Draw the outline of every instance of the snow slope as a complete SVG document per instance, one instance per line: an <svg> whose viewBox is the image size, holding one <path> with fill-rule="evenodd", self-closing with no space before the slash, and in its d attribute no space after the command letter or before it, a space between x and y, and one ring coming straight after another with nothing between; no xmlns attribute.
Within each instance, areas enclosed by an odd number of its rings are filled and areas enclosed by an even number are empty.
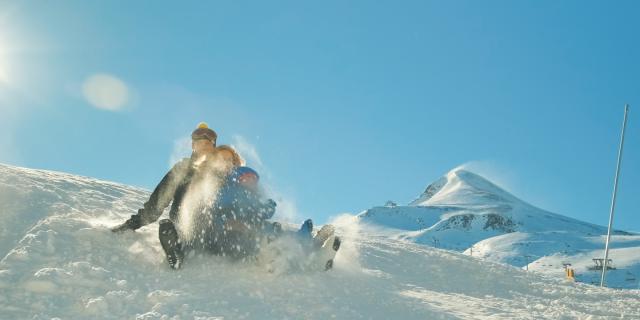
<svg viewBox="0 0 640 320"><path fill-rule="evenodd" d="M606 228L546 211L526 203L481 176L462 169L454 169L427 187L424 192L407 206L389 206L372 208L358 215L362 222L395 230L385 232L388 236L437 247L460 251L466 254L533 270L557 277L564 276L564 263L571 263L576 270L578 281L592 283L598 273L588 269L593 263L591 258L602 258ZM637 278L640 278L640 236L621 231L615 231L610 256L618 269L609 273L607 285L620 288L638 288Z"/></svg>
<svg viewBox="0 0 640 320"><path fill-rule="evenodd" d="M616 290L561 281L506 265L492 263L456 252L441 250L379 235L379 229L371 228L356 217L347 215L334 219L339 233L345 240L336 260L335 269L329 272L305 273L296 272L269 274L261 267L249 264L232 264L216 257L192 257L181 271L170 270L165 263L157 237L157 223L119 236L107 229L124 220L142 204L148 193L142 190L108 182L60 173L0 165L0 223L7 228L2 230L3 257L0 263L0 318L13 319L86 319L90 318L195 319L455 319L561 319L640 318L639 290Z"/></svg>
<svg viewBox="0 0 640 320"><path fill-rule="evenodd" d="M546 232L530 233L517 232L494 237L481 241L473 246L473 255L494 261L501 261L555 277L563 277L565 272L563 264L570 263L576 274L577 280L581 282L599 285L601 278L601 270L590 270L594 265L592 258L603 258L606 235L596 236L586 236L570 231L550 231ZM612 266L617 269L608 271L607 276L607 285L616 288L628 288L635 289L640 288L640 235L617 235L612 237L609 256L613 262ZM470 255L470 249L464 252Z"/></svg>

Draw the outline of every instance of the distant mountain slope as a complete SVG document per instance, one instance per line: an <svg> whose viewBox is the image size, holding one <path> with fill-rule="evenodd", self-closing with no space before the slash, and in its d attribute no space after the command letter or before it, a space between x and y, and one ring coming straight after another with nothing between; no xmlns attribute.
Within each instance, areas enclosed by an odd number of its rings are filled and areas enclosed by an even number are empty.
<svg viewBox="0 0 640 320"><path fill-rule="evenodd" d="M394 237L432 246L466 252L484 258L523 267L530 263L540 264L534 261L547 256L564 254L568 261L574 260L571 256L592 251L593 258L600 257L594 251L604 247L602 235L607 233L606 227L596 225L543 210L529 204L477 174L461 169L454 169L428 186L418 198L406 206L391 206L375 207L358 215L363 222L394 229L396 232L386 232ZM640 254L634 263L628 264L625 271L640 276ZM623 231L615 231L614 240L634 238L639 236ZM636 241L614 241L614 249L638 245ZM621 287L636 287L635 283L618 280L612 282ZM546 271L557 273L557 264ZM584 274L588 272L588 266L583 265ZM535 268L540 271L546 268Z"/></svg>
<svg viewBox="0 0 640 320"><path fill-rule="evenodd" d="M379 236L358 218L345 216L333 221L344 240L336 260L335 269L329 272L272 274L257 266L249 264L232 264L218 257L191 257L181 271L173 271L166 265L157 237L157 223L119 235L113 234L108 228L122 221L138 208L147 195L145 191L113 183L48 171L26 169L0 165L0 195L0 220L16 225L16 230L4 232L2 239L15 242L0 261L0 318L15 319L197 319L479 319L640 318L639 291L609 290L551 279L505 265L496 264L459 253L441 250Z"/></svg>

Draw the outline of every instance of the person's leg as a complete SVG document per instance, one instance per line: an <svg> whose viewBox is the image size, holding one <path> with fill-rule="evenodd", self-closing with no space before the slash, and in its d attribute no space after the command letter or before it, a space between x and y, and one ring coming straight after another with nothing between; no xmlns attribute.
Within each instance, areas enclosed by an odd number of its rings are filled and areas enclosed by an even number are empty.
<svg viewBox="0 0 640 320"><path fill-rule="evenodd" d="M278 222L274 222L264 221L262 225L261 232L265 235L267 242L268 243L269 243L275 240L275 239L283 234L283 230L282 225Z"/></svg>
<svg viewBox="0 0 640 320"><path fill-rule="evenodd" d="M224 240L223 249L226 255L235 260L242 260L254 256L258 253L259 235L255 232L247 230L248 231L232 231L228 232Z"/></svg>
<svg viewBox="0 0 640 320"><path fill-rule="evenodd" d="M313 231L313 223L311 219L306 219L298 231L298 233L301 237L305 238L309 238L309 239L313 237L312 233Z"/></svg>
<svg viewBox="0 0 640 320"><path fill-rule="evenodd" d="M202 234L203 239L202 244L202 251L214 255L222 255L221 245L222 233L221 233L213 227L208 228L204 234Z"/></svg>
<svg viewBox="0 0 640 320"><path fill-rule="evenodd" d="M159 238L162 246L164 250L169 264L171 268L176 269L180 268L184 258L184 254L182 246L179 240L178 234L174 224L170 219L164 219L159 222Z"/></svg>

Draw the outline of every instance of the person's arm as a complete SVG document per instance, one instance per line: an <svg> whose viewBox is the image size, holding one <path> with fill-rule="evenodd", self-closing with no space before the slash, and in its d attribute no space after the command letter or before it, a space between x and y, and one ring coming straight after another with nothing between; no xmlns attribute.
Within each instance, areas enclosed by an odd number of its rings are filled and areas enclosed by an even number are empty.
<svg viewBox="0 0 640 320"><path fill-rule="evenodd" d="M265 220L268 219L272 218L275 212L276 206L277 205L275 201L271 199L267 199L266 201L260 203L259 213L260 213L261 218Z"/></svg>
<svg viewBox="0 0 640 320"><path fill-rule="evenodd" d="M137 214L132 215L129 219L122 224L112 229L112 231L117 232L128 230L135 230L141 227L156 221L162 214L164 210L171 202L178 186L182 181L186 175L189 168L190 163L189 159L184 159L175 165L163 178L154 190L149 199L144 205L142 209L139 209Z"/></svg>
<svg viewBox="0 0 640 320"><path fill-rule="evenodd" d="M252 199L251 203L255 203L253 205L259 217L263 220L270 219L275 214L276 202L271 199L263 200L261 192L258 186L259 180L259 174L254 170L247 167L241 167L238 171L240 173L236 179L240 185L244 188L245 195L248 199Z"/></svg>

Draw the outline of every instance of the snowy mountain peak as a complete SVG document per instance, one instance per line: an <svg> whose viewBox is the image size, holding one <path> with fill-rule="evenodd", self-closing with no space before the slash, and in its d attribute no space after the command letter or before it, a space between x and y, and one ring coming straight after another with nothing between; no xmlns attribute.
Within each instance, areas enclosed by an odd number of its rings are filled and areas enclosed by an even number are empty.
<svg viewBox="0 0 640 320"><path fill-rule="evenodd" d="M457 206L462 205L469 206L505 204L510 203L524 203L524 202L482 176L459 167L450 171L445 175L428 186L420 196L409 204L411 206Z"/></svg>
<svg viewBox="0 0 640 320"><path fill-rule="evenodd" d="M429 185L421 195L407 206L390 206L374 207L358 215L361 221L386 230L386 235L416 243L460 251L472 255L521 267L531 268L541 272L561 276L564 272L563 263L571 263L579 271L579 282L598 283L599 277L591 259L601 256L606 228L538 208L518 198L480 175L457 167ZM637 245L640 236L615 229L616 251L614 260L618 271L612 272L608 280L610 285L622 288L638 288L637 278L640 273L640 249Z"/></svg>

